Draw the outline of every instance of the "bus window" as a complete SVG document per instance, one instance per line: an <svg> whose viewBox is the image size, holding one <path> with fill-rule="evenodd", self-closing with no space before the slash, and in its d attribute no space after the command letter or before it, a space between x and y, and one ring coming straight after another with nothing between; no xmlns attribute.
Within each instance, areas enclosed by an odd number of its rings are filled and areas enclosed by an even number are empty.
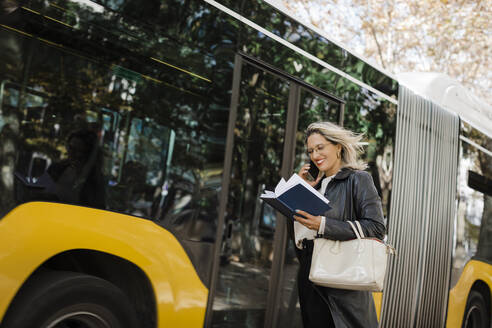
<svg viewBox="0 0 492 328"><path fill-rule="evenodd" d="M246 321L253 326L261 326L265 319L270 277L273 260L274 247L273 236L279 224L275 216L259 198L265 187L270 188L276 184L281 173L285 128L289 96L290 83L272 74L262 71L251 65L244 65L242 69L237 117L234 127L235 134L233 155L225 220L226 228L230 232L223 242L218 282L213 305L212 325L218 327L236 326ZM239 303L241 311L237 311ZM256 286L250 288L244 286Z"/></svg>
<svg viewBox="0 0 492 328"><path fill-rule="evenodd" d="M366 142L362 156L362 160L368 164L368 172L370 172L382 203L383 212L385 219L391 221L390 207L392 186L393 182L393 159L396 129L396 114L397 110L395 105L379 97L364 89L360 88L360 92L349 93L355 97L350 97L345 108L344 119L344 126L359 133L364 133L364 141ZM387 232L392 222L387 221ZM362 102L363 106L359 106Z"/></svg>
<svg viewBox="0 0 492 328"><path fill-rule="evenodd" d="M456 225L454 256L453 258L451 287L455 286L461 275L462 271L469 260L475 259L488 262L492 261L492 158L489 153L480 148L490 149L492 145L491 139L473 129L465 123L462 123L465 140L461 140L458 182L458 203Z"/></svg>
<svg viewBox="0 0 492 328"><path fill-rule="evenodd" d="M482 209L482 213L478 213L478 220L481 222L477 246L476 258L488 261L492 261L492 178L489 178L472 171L468 171L468 187L481 194L483 205L477 207L479 211Z"/></svg>
<svg viewBox="0 0 492 328"><path fill-rule="evenodd" d="M173 145L171 138L173 131L156 123L150 118L143 119L134 117L131 121L129 130L117 134L123 139L115 146L111 147L113 142L112 138L107 138L108 149L113 149L112 168L107 173L109 177L108 199L110 208L145 217L151 217L156 190L163 181L166 174L166 158L170 158Z"/></svg>
<svg viewBox="0 0 492 328"><path fill-rule="evenodd" d="M0 156L0 165L9 169L2 171L6 179L0 179L0 208L3 215L19 204L39 200L112 210L153 220L184 239L214 241L225 148L225 138L229 111L231 71L234 50L228 48L217 58L202 45L203 38L179 36L175 30L162 25L177 26L186 15L173 15L171 20L159 20L157 34L146 22L113 12L104 7L70 2L69 11L37 1L30 5L31 11L18 8L28 20L34 12L42 12L56 20L47 20L48 27L42 29L35 25L24 25L21 21L11 29L2 28L2 36L7 36L17 45L33 43L33 47L20 47L16 58L32 58L22 73L17 74L13 64L9 73L1 75L0 142L1 149L11 149L11 153ZM185 11L202 10L202 4L197 3ZM126 21L115 30L112 19ZM185 21L189 24L201 18L189 16ZM209 45L215 51L222 51L221 44ZM65 31L61 22L77 27ZM223 42L221 38L207 42Z"/></svg>

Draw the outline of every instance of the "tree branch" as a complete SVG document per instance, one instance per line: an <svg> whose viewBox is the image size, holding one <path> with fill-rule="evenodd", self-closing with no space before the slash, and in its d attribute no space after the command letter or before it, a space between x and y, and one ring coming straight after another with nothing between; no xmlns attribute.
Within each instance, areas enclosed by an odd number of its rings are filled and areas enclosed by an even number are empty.
<svg viewBox="0 0 492 328"><path fill-rule="evenodd" d="M373 25L369 23L368 24L370 28L371 34L376 44L378 50L378 54L380 58L381 64L384 69L386 69L385 61L384 60L379 42L377 37L376 32Z"/></svg>

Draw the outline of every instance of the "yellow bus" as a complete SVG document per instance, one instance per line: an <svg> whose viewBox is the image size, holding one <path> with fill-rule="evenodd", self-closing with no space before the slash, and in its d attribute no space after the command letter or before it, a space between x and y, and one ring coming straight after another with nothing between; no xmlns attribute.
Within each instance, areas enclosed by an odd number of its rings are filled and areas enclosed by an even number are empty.
<svg viewBox="0 0 492 328"><path fill-rule="evenodd" d="M296 286L298 262L291 238L292 223L260 200L259 195L306 163L302 132L312 121L332 121L366 135L367 143L364 158L380 195L387 224L389 242L395 245L399 255L390 261L383 294L374 294L381 327L488 327L491 312L490 201L491 107L473 99L460 87L454 101L442 101L442 89L426 95L427 90L441 82L418 73L413 81L432 81L421 91L422 82L412 83L371 64L334 41L322 31L295 18L273 1L183 0L148 1L102 0L7 1L0 12L0 328L120 327L302 327Z"/></svg>

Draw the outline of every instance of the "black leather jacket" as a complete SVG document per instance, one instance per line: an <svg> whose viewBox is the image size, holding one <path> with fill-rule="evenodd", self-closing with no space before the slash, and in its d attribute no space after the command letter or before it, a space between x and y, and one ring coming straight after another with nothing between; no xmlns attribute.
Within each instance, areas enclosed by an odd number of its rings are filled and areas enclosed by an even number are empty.
<svg viewBox="0 0 492 328"><path fill-rule="evenodd" d="M324 232L324 238L335 240L347 240L356 238L354 233L349 224L344 221L351 220L357 220L360 222L366 237L375 237L383 240L385 229L381 201L373 182L371 175L367 172L363 171L347 169L341 169L330 182L326 188L325 195L330 202L331 209L324 214L326 218ZM352 193L353 197L349 197Z"/></svg>

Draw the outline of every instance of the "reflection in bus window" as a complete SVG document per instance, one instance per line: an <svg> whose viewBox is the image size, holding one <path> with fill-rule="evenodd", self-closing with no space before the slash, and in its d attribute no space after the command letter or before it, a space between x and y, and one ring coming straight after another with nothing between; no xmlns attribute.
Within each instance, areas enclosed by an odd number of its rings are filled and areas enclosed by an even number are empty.
<svg viewBox="0 0 492 328"><path fill-rule="evenodd" d="M181 231L183 238L212 241L216 235L210 231L216 226L219 188L221 183L229 100L230 70L233 52L223 52L220 58L213 57L188 38L168 38L165 33L148 33L147 25L104 9L71 3L71 17L44 2L33 2L32 9L63 21L77 16L77 30L61 30L58 22L49 20L44 28L19 24L2 32L17 44L35 43L36 47L19 49L30 53L35 49L36 53L29 65L22 80L13 70L8 78L2 75L0 118L0 147L13 150L0 156L4 178L0 180L0 209L8 211L20 203L36 200L53 201L113 210L154 220L160 224L169 226L172 232ZM84 141L70 137L73 131L90 130L97 154L92 156L90 151L80 158L75 157L75 149L88 148ZM105 35L105 47L96 51L94 35ZM123 22L117 32L110 27L116 15ZM213 49L220 50L222 45L213 45ZM32 12L21 12L30 18ZM98 188L89 188L89 181Z"/></svg>

